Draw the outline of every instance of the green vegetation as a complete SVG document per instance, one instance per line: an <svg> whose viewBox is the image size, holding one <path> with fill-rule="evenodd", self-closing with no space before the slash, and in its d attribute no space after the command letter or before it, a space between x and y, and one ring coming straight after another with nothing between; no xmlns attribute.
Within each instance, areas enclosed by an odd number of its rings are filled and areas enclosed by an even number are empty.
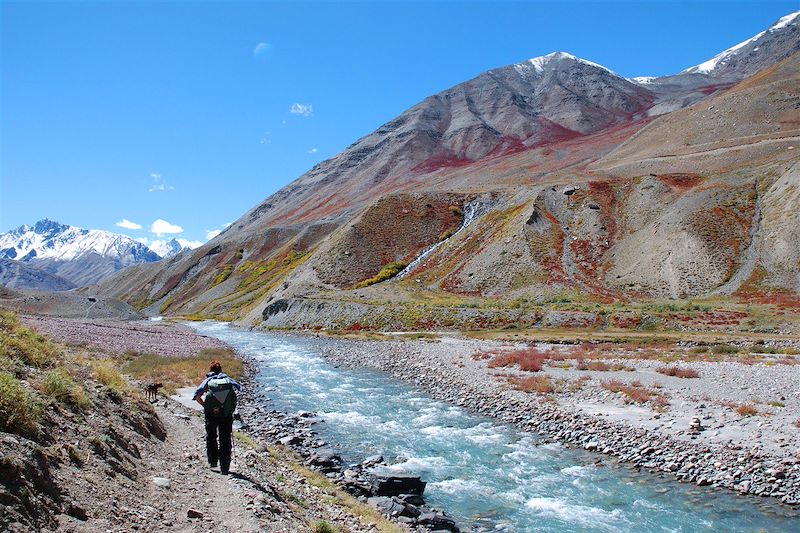
<svg viewBox="0 0 800 533"><path fill-rule="evenodd" d="M122 398L129 390L128 383L116 369L114 361L106 360L101 361L94 361L90 363L93 370L93 376L97 381L103 385L110 394L117 398Z"/></svg>
<svg viewBox="0 0 800 533"><path fill-rule="evenodd" d="M67 370L63 367L48 371L42 380L41 389L43 393L59 402L71 405L79 409L83 409L89 406L91 402L83 388L74 381Z"/></svg>
<svg viewBox="0 0 800 533"><path fill-rule="evenodd" d="M14 433L28 437L35 436L39 428L39 422L42 416L42 405L35 395L27 391L13 375L5 372L0 372L0 431Z"/></svg>
<svg viewBox="0 0 800 533"><path fill-rule="evenodd" d="M239 289L243 289L248 287L258 280L261 276L275 268L276 264L277 263L273 260L263 263L256 263L250 262L246 265L242 265L239 270L241 272L245 272L252 270L245 279L242 280L239 284Z"/></svg>
<svg viewBox="0 0 800 533"><path fill-rule="evenodd" d="M233 271L233 265L228 264L223 267L221 272L216 276L212 282L211 287L214 287L226 281Z"/></svg>
<svg viewBox="0 0 800 533"><path fill-rule="evenodd" d="M48 367L55 363L59 355L59 351L55 344L31 330L22 326L14 313L6 311L0 311L0 368L10 369L14 368L14 360L38 368Z"/></svg>
<svg viewBox="0 0 800 533"><path fill-rule="evenodd" d="M362 281L356 284L355 288L362 288L388 280L400 273L407 265L402 262L392 262L382 267L377 275Z"/></svg>
<svg viewBox="0 0 800 533"><path fill-rule="evenodd" d="M206 374L211 360L219 360L226 373L235 379L240 378L244 371L243 362L235 356L233 352L221 349L207 349L201 351L197 356L183 357L169 357L153 354L144 354L135 357L123 367L123 372L141 381L154 382L160 382L164 385L163 390L166 394L174 394L177 388L194 384Z"/></svg>
<svg viewBox="0 0 800 533"><path fill-rule="evenodd" d="M322 520L315 523L313 527L313 533L339 533L339 529L336 527L323 520Z"/></svg>

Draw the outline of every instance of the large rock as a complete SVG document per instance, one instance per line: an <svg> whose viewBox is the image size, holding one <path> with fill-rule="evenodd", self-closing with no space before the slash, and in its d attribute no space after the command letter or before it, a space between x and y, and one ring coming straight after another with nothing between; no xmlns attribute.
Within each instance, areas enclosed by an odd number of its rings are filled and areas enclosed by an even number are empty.
<svg viewBox="0 0 800 533"><path fill-rule="evenodd" d="M407 494L422 495L424 491L426 484L419 476L412 476L398 475L396 476L375 476L372 482L373 493L378 496L398 496L402 494Z"/></svg>

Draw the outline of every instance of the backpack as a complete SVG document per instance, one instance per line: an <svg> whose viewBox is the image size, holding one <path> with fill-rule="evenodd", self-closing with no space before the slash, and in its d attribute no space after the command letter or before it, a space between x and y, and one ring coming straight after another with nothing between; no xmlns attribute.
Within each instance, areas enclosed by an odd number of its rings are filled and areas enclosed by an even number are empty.
<svg viewBox="0 0 800 533"><path fill-rule="evenodd" d="M205 400L205 413L216 418L225 418L233 416L237 403L237 398L233 385L228 377L214 377L208 380L207 384L208 390Z"/></svg>

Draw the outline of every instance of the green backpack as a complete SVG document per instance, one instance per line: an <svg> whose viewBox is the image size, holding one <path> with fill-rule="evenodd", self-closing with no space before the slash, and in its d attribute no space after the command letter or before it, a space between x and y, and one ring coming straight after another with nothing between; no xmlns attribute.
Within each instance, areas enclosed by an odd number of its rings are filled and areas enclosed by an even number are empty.
<svg viewBox="0 0 800 533"><path fill-rule="evenodd" d="M237 398L233 385L228 377L221 377L217 378L212 378L207 382L208 390L205 400L205 413L217 418L221 417L225 418L233 416L237 403Z"/></svg>

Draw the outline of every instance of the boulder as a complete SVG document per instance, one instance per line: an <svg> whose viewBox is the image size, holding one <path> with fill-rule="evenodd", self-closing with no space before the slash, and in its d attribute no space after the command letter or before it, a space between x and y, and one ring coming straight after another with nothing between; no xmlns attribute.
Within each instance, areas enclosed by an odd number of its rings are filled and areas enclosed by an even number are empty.
<svg viewBox="0 0 800 533"><path fill-rule="evenodd" d="M459 530L456 525L454 520L451 519L440 513L431 512L427 512L420 515L417 520L418 524L434 530L440 530L454 532L458 532Z"/></svg>
<svg viewBox="0 0 800 533"><path fill-rule="evenodd" d="M395 475L397 476L374 476L372 482L372 492L378 496L398 496L402 494L412 494L421 496L423 494L426 484L419 476Z"/></svg>

